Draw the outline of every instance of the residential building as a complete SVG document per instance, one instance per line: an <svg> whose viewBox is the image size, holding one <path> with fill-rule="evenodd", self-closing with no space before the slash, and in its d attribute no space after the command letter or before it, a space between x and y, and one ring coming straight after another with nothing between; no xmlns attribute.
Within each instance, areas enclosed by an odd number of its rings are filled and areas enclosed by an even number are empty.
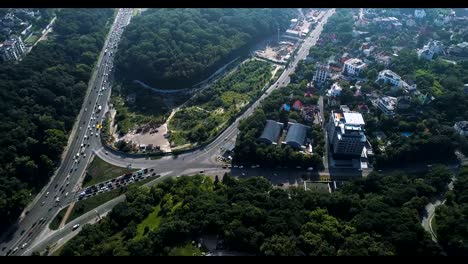
<svg viewBox="0 0 468 264"><path fill-rule="evenodd" d="M20 59L24 53L25 51L25 47L21 39L21 37L15 36L14 36L9 39L5 41L4 42L0 47L0 57L1 57L3 61L10 61L14 60L15 61Z"/></svg>
<svg viewBox="0 0 468 264"><path fill-rule="evenodd" d="M457 133L464 136L468 136L468 121L461 121L456 123L455 122L454 128Z"/></svg>
<svg viewBox="0 0 468 264"><path fill-rule="evenodd" d="M300 111L302 109L303 105L301 101L297 100L293 103L293 106L291 107L295 110Z"/></svg>
<svg viewBox="0 0 468 264"><path fill-rule="evenodd" d="M395 109L397 105L397 98L388 96L385 96L378 99L377 104L378 108L386 115L387 115L391 116L395 114Z"/></svg>
<svg viewBox="0 0 468 264"><path fill-rule="evenodd" d="M327 95L331 97L333 97L340 96L342 89L338 83L336 81L327 92Z"/></svg>
<svg viewBox="0 0 468 264"><path fill-rule="evenodd" d="M434 54L435 53L428 49L421 49L417 51L418 57L419 59L423 58L427 60L432 60Z"/></svg>
<svg viewBox="0 0 468 264"><path fill-rule="evenodd" d="M422 9L416 9L414 12L414 14L415 18L420 19L424 18L426 16L426 12Z"/></svg>
<svg viewBox="0 0 468 264"><path fill-rule="evenodd" d="M386 67L387 67L391 64L392 58L390 56L382 55L379 55L375 56L375 59L378 64L381 64L385 66Z"/></svg>
<svg viewBox="0 0 468 264"><path fill-rule="evenodd" d="M431 41L430 41L421 49L417 51L419 59L420 58L424 58L432 61L433 55L444 53L443 44L441 41L433 40Z"/></svg>
<svg viewBox="0 0 468 264"><path fill-rule="evenodd" d="M303 119L309 122L310 122L314 121L315 117L315 116L319 111L319 109L315 106L304 106L301 111L301 115Z"/></svg>
<svg viewBox="0 0 468 264"><path fill-rule="evenodd" d="M324 64L318 63L316 65L316 71L312 81L314 81L318 83L322 83L326 82L329 78L330 74L330 68L328 64Z"/></svg>
<svg viewBox="0 0 468 264"><path fill-rule="evenodd" d="M333 110L327 128L329 143L334 157L344 157L351 158L353 157L360 158L367 140L367 139L364 133L364 127L365 123L362 114L355 112L340 110Z"/></svg>
<svg viewBox="0 0 468 264"><path fill-rule="evenodd" d="M275 121L273 120L267 120L267 122L261 135L257 140L259 142L271 145L272 144L277 144L277 141L281 133L283 124Z"/></svg>
<svg viewBox="0 0 468 264"><path fill-rule="evenodd" d="M392 85L392 86L401 87L405 88L409 86L405 81L403 81L399 75L390 70L387 69L380 72L379 73L376 82L382 81L384 83L388 83Z"/></svg>
<svg viewBox="0 0 468 264"><path fill-rule="evenodd" d="M285 143L289 145L293 148L298 150L305 149L305 147L307 131L310 127L297 123L291 123L290 122L288 131L286 137L284 144Z"/></svg>
<svg viewBox="0 0 468 264"><path fill-rule="evenodd" d="M366 67L366 64L361 60L356 58L352 58L352 59L347 60L344 62L343 73L353 76L355 76L359 75L362 70Z"/></svg>

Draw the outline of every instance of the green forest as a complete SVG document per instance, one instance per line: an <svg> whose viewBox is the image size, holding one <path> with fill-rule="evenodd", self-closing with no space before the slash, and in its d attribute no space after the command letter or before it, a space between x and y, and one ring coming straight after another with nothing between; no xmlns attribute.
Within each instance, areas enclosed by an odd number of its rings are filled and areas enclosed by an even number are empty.
<svg viewBox="0 0 468 264"><path fill-rule="evenodd" d="M114 14L113 9L62 9L56 13L57 18L53 33L58 36L52 41L41 42L19 63L0 63L0 121L0 190L0 232L17 219L21 211L30 200L46 183L58 164L70 130L80 109L93 66L104 43L104 38L110 25L109 20Z"/></svg>
<svg viewBox="0 0 468 264"><path fill-rule="evenodd" d="M126 195L126 201L116 206L110 214L98 224L84 226L82 231L65 245L60 254L64 256L100 255L104 256L119 255L143 256L148 255L170 255L190 246L190 242L209 235L217 238L224 249L248 254L273 256L278 255L339 256L352 255L410 255L429 256L446 254L423 229L420 223L420 213L429 199L438 193L444 192L452 174L446 167L438 165L425 175L411 176L398 172L384 176L373 172L366 178L346 183L342 188L330 194L306 191L302 188L280 189L272 186L269 181L262 177L238 179L225 175L221 181L202 176L172 178L152 187L130 188Z"/></svg>
<svg viewBox="0 0 468 264"><path fill-rule="evenodd" d="M454 188L445 195L446 203L436 208L436 212L435 217L432 222L432 226L436 233L438 241L449 255L457 255L468 256L468 187L468 168L464 167L458 175L456 180L454 183Z"/></svg>
<svg viewBox="0 0 468 264"><path fill-rule="evenodd" d="M134 18L123 34L116 57L116 70L119 76L125 81L141 80L154 87L165 89L173 89L186 88L205 79L221 66L244 51L254 43L277 32L277 25L283 32L289 24L289 20L297 11L293 9L256 9L222 8L198 9L192 8L190 9L149 9Z"/></svg>

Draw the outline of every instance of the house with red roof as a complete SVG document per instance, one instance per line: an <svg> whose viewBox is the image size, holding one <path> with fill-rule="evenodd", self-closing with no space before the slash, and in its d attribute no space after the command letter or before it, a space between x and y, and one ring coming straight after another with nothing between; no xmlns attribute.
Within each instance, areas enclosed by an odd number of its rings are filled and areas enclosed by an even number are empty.
<svg viewBox="0 0 468 264"><path fill-rule="evenodd" d="M299 111L302 109L303 105L301 101L297 100L296 100L293 105L292 107L294 110L298 110Z"/></svg>

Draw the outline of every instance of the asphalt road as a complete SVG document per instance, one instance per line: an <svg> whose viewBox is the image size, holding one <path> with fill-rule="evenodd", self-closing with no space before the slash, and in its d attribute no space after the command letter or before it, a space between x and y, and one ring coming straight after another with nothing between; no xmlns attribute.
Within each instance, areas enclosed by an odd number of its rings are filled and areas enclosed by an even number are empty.
<svg viewBox="0 0 468 264"><path fill-rule="evenodd" d="M81 179L90 160L93 148L100 146L99 134L93 126L97 122L101 122L106 109L98 110L99 106L106 106L111 90L107 79L112 63L111 51L115 53L114 43L118 43L122 29L131 19L131 10L125 12L122 8L116 17L106 40L103 50L100 55L95 72L84 100L83 105L69 139L67 147L62 156L62 161L57 171L50 181L25 211L16 225L12 227L6 235L2 237L0 246L2 250L0 254L21 255L36 238L48 225L58 211L72 199L71 194L77 189L77 184ZM103 86L105 90L99 91Z"/></svg>
<svg viewBox="0 0 468 264"><path fill-rule="evenodd" d="M238 132L237 126L241 120L251 115L260 102L274 90L286 86L290 81L289 75L293 73L299 61L306 58L311 47L316 43L327 19L334 13L333 9L321 14L321 20L300 47L294 59L273 85L269 87L261 97L210 144L204 148L176 156L169 156L154 160L143 158L134 158L123 153L108 152L102 147L100 139L95 136L96 129L91 128L96 120L90 121L93 111L99 104L104 108L94 116L101 121L106 110L111 88L104 73L108 73L108 67L112 66L112 59L109 55L111 48L103 54L109 42L119 43L120 34L115 35L109 34L105 47L98 62L97 75L88 90L82 110L79 115L78 122L71 134L70 143L62 163L57 172L45 189L32 204L29 214L20 220L12 236L2 243L1 247L7 248L1 252L4 256L8 250L19 247L14 255L28 255L46 245L52 245L65 237L72 237L70 226L81 221L84 223L89 222L88 215L76 219L57 232L49 232L47 225L61 209L70 203L80 181L93 153L109 163L121 167L126 167L131 164L132 168L153 168L156 173L171 176L195 174L201 172L209 174L221 174L225 172L233 172L229 169L221 169L222 165L216 162L215 158L220 154L220 149L229 141L234 142ZM111 32L117 31L130 22L131 10L130 14L118 16L113 24ZM83 150L85 155L79 155L76 163L74 158L84 143L90 145ZM106 203L108 211L115 205L117 200ZM62 202L56 203L54 197L56 193ZM96 90L103 87L107 88L101 92ZM28 243L23 250L21 247L24 243ZM42 223L38 223L41 218L46 220ZM58 190L63 187L63 194ZM88 140L84 139L85 135L89 136ZM67 198L63 195L68 192ZM87 125L91 126L90 131Z"/></svg>

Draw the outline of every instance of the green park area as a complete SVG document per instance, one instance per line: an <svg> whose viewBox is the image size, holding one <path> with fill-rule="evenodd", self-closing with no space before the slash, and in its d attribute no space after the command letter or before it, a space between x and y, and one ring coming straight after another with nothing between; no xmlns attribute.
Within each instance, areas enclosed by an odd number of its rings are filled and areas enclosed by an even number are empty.
<svg viewBox="0 0 468 264"><path fill-rule="evenodd" d="M222 129L229 125L234 118L261 94L264 87L268 84L272 77L272 67L270 63L256 60L251 60L242 64L235 70L217 82L211 87L201 92L187 103L186 107L175 113L169 124L169 129L171 133L170 139L174 146L178 146L186 144L196 145L208 141L217 136Z"/></svg>

